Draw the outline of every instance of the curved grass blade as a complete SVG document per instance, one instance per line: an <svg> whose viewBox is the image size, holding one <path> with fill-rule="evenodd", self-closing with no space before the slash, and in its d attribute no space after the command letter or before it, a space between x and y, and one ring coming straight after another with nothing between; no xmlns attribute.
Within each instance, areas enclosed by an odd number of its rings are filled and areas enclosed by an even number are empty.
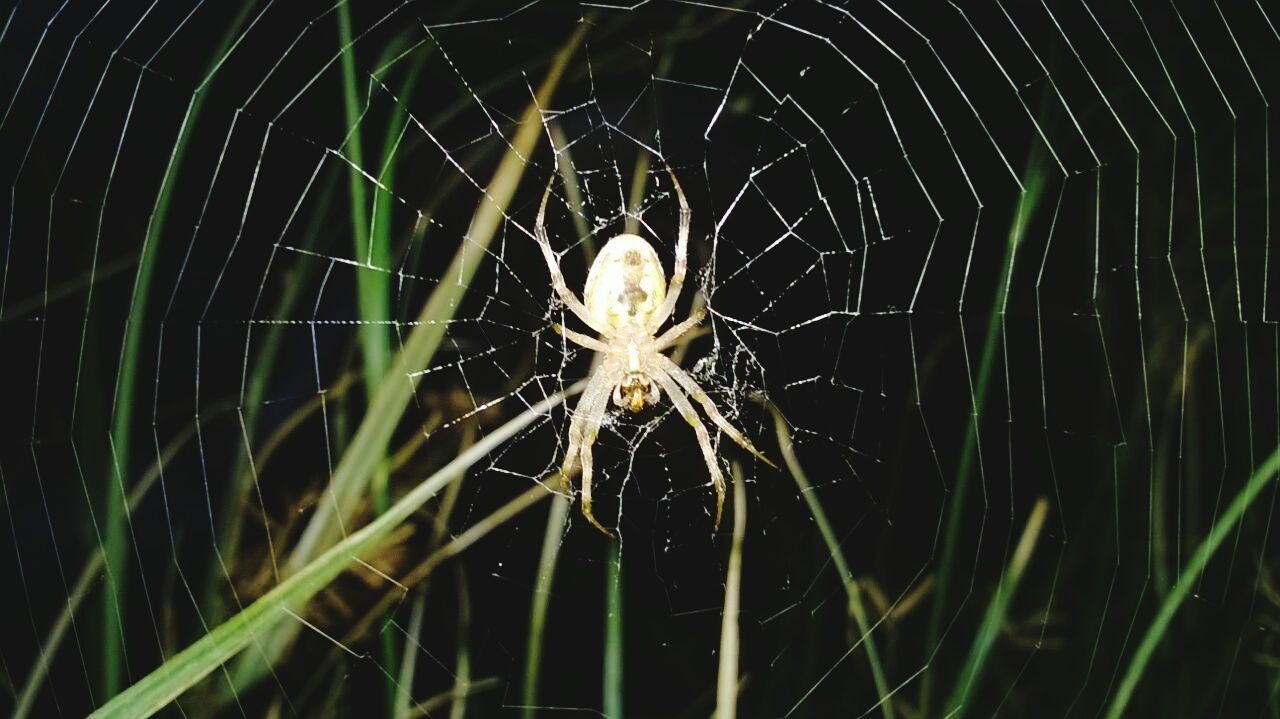
<svg viewBox="0 0 1280 719"><path fill-rule="evenodd" d="M449 320L453 317L492 239L505 218L505 212L543 130L541 108L546 105L564 73L567 64L588 26L583 22L557 56L534 99L523 115L517 131L485 191L459 250L418 317L419 323L395 358L345 454L335 470L329 486L330 501L321 501L288 562L289 571L295 570L337 539L344 519L348 520L356 508L371 475L413 394L414 384L405 380L425 368L442 340Z"/></svg>
<svg viewBox="0 0 1280 719"><path fill-rule="evenodd" d="M879 699L879 705L885 719L894 719L893 703L889 700L891 693L888 686L875 642L871 634L872 628L862 598L862 591L852 574L837 537L796 455L789 428L781 412L771 402L764 402L775 420L775 430L783 459L812 515L832 559L832 563L839 575L847 596L847 612L854 619L861 637L859 641L865 643L868 661Z"/></svg>
<svg viewBox="0 0 1280 719"><path fill-rule="evenodd" d="M1047 498L1039 497L1028 518L1009 565L999 583L971 647L970 654L958 676L957 683L946 705L946 716L958 719L967 712L969 698L983 671L988 656L1003 627L1009 607L1026 568L1029 563L1042 529L1049 507Z"/></svg>
<svg viewBox="0 0 1280 719"><path fill-rule="evenodd" d="M1193 589L1196 579L1203 571L1214 554L1264 488L1275 480L1280 470L1280 447L1277 447L1263 464L1256 469L1188 561L1176 584L1165 598L1132 657L1106 714L1108 719L1118 719L1122 716L1155 649L1161 641L1178 609Z"/></svg>
<svg viewBox="0 0 1280 719"><path fill-rule="evenodd" d="M104 563L112 585L103 593L102 620L103 693L107 696L113 696L119 687L121 673L123 597L126 579L129 511L125 487L130 473L130 452L134 403L134 388L137 381L138 363L154 270L177 177L207 94L204 90L234 47L235 40L253 8L254 3L244 3L214 53L205 79L191 96L166 167L146 229L129 305L117 378L110 430L108 435L112 456L111 467L104 482Z"/></svg>
<svg viewBox="0 0 1280 719"><path fill-rule="evenodd" d="M446 486L464 475L470 467L563 401L566 395L580 389L577 385L564 392L553 394L494 430L414 488L384 513L299 569L258 600L167 661L93 713L92 717L130 719L150 716L167 706L185 691L242 650L257 637L264 636L292 615L357 559L370 556L378 550L383 539Z"/></svg>
<svg viewBox="0 0 1280 719"><path fill-rule="evenodd" d="M373 473L385 456L387 445L415 391L414 377L429 364L444 336L445 330L461 303L488 247L506 217L506 211L543 130L540 108L545 107L589 25L582 23L558 53L519 124L512 141L485 189L460 247L418 315L416 326L394 359L332 475L323 500L319 502L283 569L285 575L302 570L312 559L339 540L367 490ZM271 636L259 637L259 653L241 658L232 674L236 686L252 686L281 657L298 631L297 625L280 625Z"/></svg>

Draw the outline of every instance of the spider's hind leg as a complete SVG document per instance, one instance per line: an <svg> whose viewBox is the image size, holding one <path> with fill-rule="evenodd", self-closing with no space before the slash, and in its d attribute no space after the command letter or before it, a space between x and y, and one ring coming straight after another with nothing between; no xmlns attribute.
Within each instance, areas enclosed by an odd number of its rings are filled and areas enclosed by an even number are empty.
<svg viewBox="0 0 1280 719"><path fill-rule="evenodd" d="M592 508L592 446L596 437L595 429L590 429L584 438L580 454L582 466L582 476L581 480L582 488L581 507L583 514L588 521L606 535L613 539L614 534L595 518Z"/></svg>
<svg viewBox="0 0 1280 719"><path fill-rule="evenodd" d="M574 416L569 428L570 446L565 459L566 470L571 469L571 462L576 461L581 465L582 505L583 514L590 523L610 537L615 536L597 520L592 511L592 486L593 464L592 449L600 427L604 420L612 387L620 380L620 373L608 366L598 366L592 375L574 412Z"/></svg>
<svg viewBox="0 0 1280 719"><path fill-rule="evenodd" d="M716 493L717 501L715 519L715 529L718 529L722 515L726 488L725 480L705 425L698 416L688 398L670 375L661 369L655 369L648 375L660 385L681 415L693 428L711 478L711 483Z"/></svg>

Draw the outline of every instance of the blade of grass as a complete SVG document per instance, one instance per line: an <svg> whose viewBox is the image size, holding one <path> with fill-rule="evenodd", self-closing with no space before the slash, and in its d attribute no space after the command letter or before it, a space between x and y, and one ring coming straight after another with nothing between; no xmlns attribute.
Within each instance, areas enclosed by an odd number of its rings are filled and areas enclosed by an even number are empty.
<svg viewBox="0 0 1280 719"><path fill-rule="evenodd" d="M407 719L411 716L410 708L418 651L416 638L420 636L422 629L426 595L424 591L417 591L411 604L409 624L407 632L411 640L404 642L399 674L397 684L400 690L397 694L392 714L395 719Z"/></svg>
<svg viewBox="0 0 1280 719"><path fill-rule="evenodd" d="M30 712L42 684L73 621L73 617L98 580L102 578L105 559L103 546L99 545L92 550L67 598L67 602L54 622L41 646L43 650L37 658L17 695L13 719L23 719ZM193 421L168 443L130 492L128 499L128 510L134 511L155 484L162 466L168 464L197 433ZM201 416L202 421L213 422L233 408L229 402L208 407Z"/></svg>
<svg viewBox="0 0 1280 719"><path fill-rule="evenodd" d="M48 312L50 305L102 284L107 280L123 272L136 265L139 259L137 255L130 253L111 260L99 263L95 268L85 271L79 275L49 288L47 292L42 291L19 301L6 304L4 314L0 319L0 324L6 324L38 312Z"/></svg>
<svg viewBox="0 0 1280 719"><path fill-rule="evenodd" d="M418 324L396 357L387 375L388 381L382 382L347 451L334 471L329 488L330 500L319 503L287 565L291 571L306 564L320 550L331 545L357 506L374 465L385 452L386 445L414 391L414 383L408 380L426 367L442 339L449 320L453 317L491 241L505 217L505 212L542 132L541 108L547 104L567 65L588 26L583 22L556 57L534 99L523 115L517 131L485 191L459 250L420 314Z"/></svg>
<svg viewBox="0 0 1280 719"><path fill-rule="evenodd" d="M222 593L226 580L221 563L215 560L219 556L224 557L228 565L236 565L246 513L243 508L254 504L255 500L251 499L254 476L263 472L259 455L271 442L270 438L264 447L245 446L237 455L231 475L231 489L226 493L219 511L219 526L213 560L209 564L204 603L207 616L215 623L226 617ZM276 360L290 324L268 323L253 356L253 365L245 382L239 409L242 423L241 434L251 441L256 437L260 415L273 371L278 367ZM299 300L310 286L308 276L314 273L317 264L304 262L290 265L285 271L281 283L282 290L271 317L290 317ZM310 250L324 231L325 213L315 213L301 234L300 247ZM319 207L329 207L341 173L330 172L323 181L318 197ZM329 388L326 399L333 399L334 388ZM251 324L245 332L253 333L257 327ZM246 336L246 353L252 337ZM290 220L284 231L293 224Z"/></svg>
<svg viewBox="0 0 1280 719"><path fill-rule="evenodd" d="M474 445L415 487L385 512L299 569L258 600L167 661L93 713L93 717L116 717L132 719L150 716L163 708L219 666L233 657L257 637L264 636L293 613L300 611L308 600L324 588L354 561L376 553L382 540L447 485L463 476L472 465L489 454L564 400L567 395L581 390L581 383L564 392L551 395L485 436Z"/></svg>
<svg viewBox="0 0 1280 719"><path fill-rule="evenodd" d="M477 207L459 250L420 312L416 326L395 357L385 381L381 382L364 416L331 477L325 497L318 504L285 565L285 574L297 571L318 554L337 541L359 505L375 466L384 458L389 440L415 392L414 377L428 365L444 336L445 329L459 307L488 246L506 216L506 210L542 131L541 112L561 79L570 58L590 25L582 22L557 54L534 98L523 115L508 151L504 154ZM259 653L242 656L232 674L234 683L241 687L251 686L280 658L298 631L296 623L277 626L276 633L260 638Z"/></svg>
<svg viewBox="0 0 1280 719"><path fill-rule="evenodd" d="M959 674L956 684L946 705L947 716L958 719L967 712L969 697L979 682L986 665L986 660L1004 624L1010 605L1042 531L1049 505L1047 498L1039 497L1028 518L1009 565L999 583L971 647L970 653Z"/></svg>
<svg viewBox="0 0 1280 719"><path fill-rule="evenodd" d="M504 686L504 682L499 677L487 677L471 683L465 691L461 692L455 687L440 693L421 702L416 706L411 714L410 719L423 716L430 717L432 713L446 705L455 704L459 700Z"/></svg>
<svg viewBox="0 0 1280 719"><path fill-rule="evenodd" d="M879 699L879 706L886 719L893 719L894 713L889 689L879 657L878 649L872 634L872 628L862 597L862 592L849 567L838 539L797 457L788 424L778 408L770 402L764 401L765 406L773 414L777 439L784 461L813 517L839 575L847 596L847 612L854 620L860 634L860 642L865 644L868 661Z"/></svg>
<svg viewBox="0 0 1280 719"><path fill-rule="evenodd" d="M458 614L457 625L457 647L455 667L454 699L450 709L450 719L464 719L466 713L468 693L471 685L471 677L469 641L471 619L470 592L465 570L461 564L455 564L455 572L457 587Z"/></svg>
<svg viewBox="0 0 1280 719"><path fill-rule="evenodd" d="M606 604L605 639L603 670L603 714L610 719L620 719L623 715L623 667L624 655L622 561L622 543L618 541L608 541L605 548L606 556L605 588Z"/></svg>
<svg viewBox="0 0 1280 719"><path fill-rule="evenodd" d="M207 95L204 90L232 47L232 43L253 8L253 3L244 3L214 52L204 81L192 94L182 121L148 221L131 295L121 352L109 438L112 451L111 467L104 483L103 555L106 572L112 578L111 589L103 592L102 621L103 695L109 697L118 693L121 677L122 633L121 618L124 612L127 581L127 478L130 473L134 388L137 380L138 362L156 261L178 172L182 166L188 144Z"/></svg>
<svg viewBox="0 0 1280 719"><path fill-rule="evenodd" d="M363 364L363 374L367 397L374 397L387 369L391 350L390 327L386 322L390 317L391 242L389 212L381 224L375 224L378 203L383 194L375 187L372 214L366 198L361 127L364 112L358 105L354 42L352 38L350 3L343 3L337 8L338 32L342 50L341 62L344 110L349 132L344 147L350 164L348 168L349 209L355 260L364 264L356 270L358 328ZM386 707L395 708L402 695L395 680L399 651L394 633L384 631L381 636ZM369 482L372 492L374 511L380 513L390 505L390 471L383 446L383 456L374 464ZM393 130L397 118L393 117L385 134L388 140L399 135ZM383 66L388 52L393 53L398 49L392 44L384 52Z"/></svg>
<svg viewBox="0 0 1280 719"><path fill-rule="evenodd" d="M987 399L987 393L994 370L997 347L1001 337L1005 303L1008 295L1012 264L1030 218L1039 204L1046 184L1047 175L1039 156L1033 153L1022 183L1023 187L1011 226L999 283L992 301L976 381L971 387L972 419L967 428L956 479L952 489L942 544L942 556L937 573L936 588L925 652L932 655L940 641L959 541L960 528L966 518L964 510L975 461L981 464L979 429ZM928 710L932 691L932 674L926 672L923 680L921 706Z"/></svg>
<svg viewBox="0 0 1280 719"><path fill-rule="evenodd" d="M575 209L570 214L577 236L581 239L586 267L590 267L595 257L595 246L594 235L589 227L585 213L581 189L572 159L570 145L559 123L549 122L548 127L551 140L556 150L556 156L560 158L559 167L566 200L570 207Z"/></svg>
<svg viewBox="0 0 1280 719"><path fill-rule="evenodd" d="M355 260L363 265L356 272L357 308L360 324L358 329L366 390L369 397L374 397L389 365L390 346L388 319L390 315L390 275L388 271L391 260L389 232L370 232L371 219L365 186L363 151L360 125L363 113L358 103L354 48L352 39L350 3L341 3L337 13L339 39L342 49L341 62L344 109L348 132L343 148L349 164L348 173L349 210ZM380 511L390 504L387 485L388 474L384 463L378 462L373 471L371 479L375 508Z"/></svg>
<svg viewBox="0 0 1280 719"><path fill-rule="evenodd" d="M648 173L652 158L647 150L642 148L637 154L636 161L633 172L630 192L625 209L625 217L624 226L627 233L635 234L639 232L639 213L643 201Z"/></svg>
<svg viewBox="0 0 1280 719"><path fill-rule="evenodd" d="M522 716L526 719L533 719L537 713L538 684L541 664L542 642L551 589L568 514L572 502L571 497L557 494L552 500L549 510L530 613L529 626L522 694Z"/></svg>
<svg viewBox="0 0 1280 719"><path fill-rule="evenodd" d="M1280 470L1280 447L1277 447L1263 464L1257 468L1189 559L1177 582L1163 601L1132 657L1107 712L1107 719L1118 719L1124 715L1127 706L1153 653L1162 640L1179 608L1195 587L1196 581L1214 554L1257 497L1267 485L1275 481Z"/></svg>
<svg viewBox="0 0 1280 719"><path fill-rule="evenodd" d="M522 493L513 498L483 519L474 524L429 556L398 580L402 586L411 587L427 579L433 571L449 559L457 556L478 541L516 516L549 496L557 496L546 486L535 483ZM353 643L368 633L379 618L403 597L403 591L397 587L395 592L388 592L345 636L343 644ZM579 391L573 388L566 395Z"/></svg>
<svg viewBox="0 0 1280 719"><path fill-rule="evenodd" d="M747 517L746 495L740 465L735 462L732 467L733 491L733 519L732 540L726 573L725 594L720 637L718 674L715 719L735 719L738 690L739 626L741 576Z"/></svg>

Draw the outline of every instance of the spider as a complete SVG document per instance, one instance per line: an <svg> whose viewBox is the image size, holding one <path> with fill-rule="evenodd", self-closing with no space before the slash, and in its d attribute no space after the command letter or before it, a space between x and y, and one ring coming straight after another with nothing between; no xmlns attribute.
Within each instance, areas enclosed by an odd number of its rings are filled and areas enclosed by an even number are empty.
<svg viewBox="0 0 1280 719"><path fill-rule="evenodd" d="M548 181L533 230L549 269L552 286L568 309L601 337L594 338L554 323L553 328L568 340L603 355L590 376L573 413L569 429L569 444L560 473L567 477L576 461L581 460L582 512L588 521L607 535L613 536L592 513L592 448L607 411L610 398L620 407L636 413L659 401L663 391L694 430L716 493L715 527L720 525L726 486L708 431L690 403L690 396L720 430L762 461L776 468L739 430L729 423L693 378L663 353L703 320L706 314L700 308L687 319L658 334L660 328L672 314L686 274L691 211L675 173L667 167L680 205L674 271L668 287L659 257L650 242L634 234L619 234L606 242L588 271L582 301L567 287L557 258L549 243L544 220L554 176Z"/></svg>

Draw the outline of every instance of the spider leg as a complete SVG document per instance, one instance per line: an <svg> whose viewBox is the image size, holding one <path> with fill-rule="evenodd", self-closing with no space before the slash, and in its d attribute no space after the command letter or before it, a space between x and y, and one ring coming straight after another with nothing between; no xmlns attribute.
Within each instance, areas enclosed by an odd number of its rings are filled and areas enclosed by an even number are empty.
<svg viewBox="0 0 1280 719"><path fill-rule="evenodd" d="M655 339L654 352L661 352L671 347L683 336L702 322L706 313L704 309L698 309L687 319L673 326Z"/></svg>
<svg viewBox="0 0 1280 719"><path fill-rule="evenodd" d="M552 328L558 333L577 344L597 352L607 352L609 348L604 341L577 332L557 323L553 323Z"/></svg>
<svg viewBox="0 0 1280 719"><path fill-rule="evenodd" d="M591 377L575 410L569 431L569 446L562 467L562 474L568 476L575 461L581 461L582 511L587 520L611 538L612 533L595 518L592 511L592 447L605 416L611 389L621 378L621 373L606 363L599 366Z"/></svg>
<svg viewBox="0 0 1280 719"><path fill-rule="evenodd" d="M713 423L738 444L771 467L777 469L777 465L752 445L750 441L736 428L725 419L713 402L690 375L664 355L659 355L661 368L686 390L694 401L698 402Z"/></svg>
<svg viewBox="0 0 1280 719"><path fill-rule="evenodd" d="M554 174L549 180L541 202L534 229L534 234L548 267L554 289L569 310L581 320L593 329L604 334L591 320L590 316L583 302L575 296L567 286L559 264L558 259L550 245L545 226L545 213L554 178Z"/></svg>
<svg viewBox="0 0 1280 719"><path fill-rule="evenodd" d="M603 390L607 398L607 389L606 378L601 371L605 368L601 364L590 376L577 404L571 412L571 419L568 432L569 444L562 463L561 473L566 481L579 457L585 427L593 404L598 401L598 396Z"/></svg>
<svg viewBox="0 0 1280 719"><path fill-rule="evenodd" d="M681 186L674 172L666 165L667 172L671 179L680 205L678 232L673 273L671 277L663 303L654 314L649 331L653 334L671 315L681 292L687 269L687 249L691 218L691 212Z"/></svg>
<svg viewBox="0 0 1280 719"><path fill-rule="evenodd" d="M648 375L660 385L684 419L693 427L700 448L711 477L711 482L717 496L715 523L717 530L721 519L726 488L725 481L707 430L682 390L668 373L659 368L652 368Z"/></svg>

